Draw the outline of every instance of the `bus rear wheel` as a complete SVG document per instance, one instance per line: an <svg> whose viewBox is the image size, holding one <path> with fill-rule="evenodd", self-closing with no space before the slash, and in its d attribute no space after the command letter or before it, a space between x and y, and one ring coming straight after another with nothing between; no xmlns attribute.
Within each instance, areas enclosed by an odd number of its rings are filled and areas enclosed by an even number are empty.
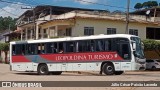
<svg viewBox="0 0 160 90"><path fill-rule="evenodd" d="M50 72L54 75L61 75L62 73L62 71L56 71L54 72Z"/></svg>
<svg viewBox="0 0 160 90"><path fill-rule="evenodd" d="M39 75L48 75L49 71L48 72L48 68L46 64L42 64L38 66L38 70L37 71Z"/></svg>
<svg viewBox="0 0 160 90"><path fill-rule="evenodd" d="M107 75L113 75L115 72L115 70L113 65L109 63L105 63L103 66L103 72Z"/></svg>

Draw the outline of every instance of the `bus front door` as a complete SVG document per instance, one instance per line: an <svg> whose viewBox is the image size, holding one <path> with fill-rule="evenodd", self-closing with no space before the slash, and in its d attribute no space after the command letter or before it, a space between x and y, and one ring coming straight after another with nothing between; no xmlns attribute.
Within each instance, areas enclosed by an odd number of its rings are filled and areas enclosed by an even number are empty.
<svg viewBox="0 0 160 90"><path fill-rule="evenodd" d="M131 65L132 67L131 62L131 51L130 46L128 42L121 42L119 45L120 49L119 47L119 52L120 56L124 59L121 63L121 70L131 70Z"/></svg>

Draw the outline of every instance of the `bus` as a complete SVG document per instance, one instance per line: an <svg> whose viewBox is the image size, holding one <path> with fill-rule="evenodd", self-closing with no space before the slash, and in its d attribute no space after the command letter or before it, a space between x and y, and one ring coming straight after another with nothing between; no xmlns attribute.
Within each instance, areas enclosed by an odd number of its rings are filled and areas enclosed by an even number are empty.
<svg viewBox="0 0 160 90"><path fill-rule="evenodd" d="M14 71L29 71L36 72L40 75L46 75L50 73L57 75L59 75L63 72L68 71L93 71L101 73L99 74L112 75L119 75L128 70L130 71L133 70L144 70L146 66L145 64L146 60L144 56L143 47L143 45L140 38L137 36L125 34L114 34L112 35L93 35L89 36L73 37L69 37L50 39L31 40L25 41L20 41L10 42L10 69Z"/></svg>

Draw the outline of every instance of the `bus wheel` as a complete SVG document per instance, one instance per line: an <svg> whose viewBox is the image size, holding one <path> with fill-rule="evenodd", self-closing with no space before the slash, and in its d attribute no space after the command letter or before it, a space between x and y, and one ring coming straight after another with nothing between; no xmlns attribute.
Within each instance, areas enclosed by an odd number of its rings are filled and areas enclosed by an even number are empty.
<svg viewBox="0 0 160 90"><path fill-rule="evenodd" d="M39 75L47 75L49 73L48 68L46 64L42 64L38 66L38 70L37 70Z"/></svg>
<svg viewBox="0 0 160 90"><path fill-rule="evenodd" d="M56 71L54 72L50 72L54 75L61 75L62 73L62 71Z"/></svg>
<svg viewBox="0 0 160 90"><path fill-rule="evenodd" d="M123 74L124 71L115 71L115 75L119 75Z"/></svg>
<svg viewBox="0 0 160 90"><path fill-rule="evenodd" d="M106 63L103 65L103 72L107 75L113 75L115 72L114 66L112 64Z"/></svg>

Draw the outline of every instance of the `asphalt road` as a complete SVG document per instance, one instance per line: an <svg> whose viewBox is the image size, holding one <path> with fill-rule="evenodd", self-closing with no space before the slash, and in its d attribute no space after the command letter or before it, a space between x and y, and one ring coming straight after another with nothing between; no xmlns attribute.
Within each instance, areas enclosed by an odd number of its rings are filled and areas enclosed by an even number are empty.
<svg viewBox="0 0 160 90"><path fill-rule="evenodd" d="M83 72L80 74L76 73L66 72L62 73L62 75L48 75L42 76L32 72L33 73L27 72L20 72L10 71L9 69L9 65L7 64L0 64L0 81L147 81L160 81L160 71L143 71L125 72L124 74L120 75L107 76L103 75L99 75L98 72ZM94 90L129 90L149 90L147 89L154 90L160 90L160 87L125 87L50 87L46 88L42 87L44 88L0 88L0 90L54 90L89 90L87 89Z"/></svg>

